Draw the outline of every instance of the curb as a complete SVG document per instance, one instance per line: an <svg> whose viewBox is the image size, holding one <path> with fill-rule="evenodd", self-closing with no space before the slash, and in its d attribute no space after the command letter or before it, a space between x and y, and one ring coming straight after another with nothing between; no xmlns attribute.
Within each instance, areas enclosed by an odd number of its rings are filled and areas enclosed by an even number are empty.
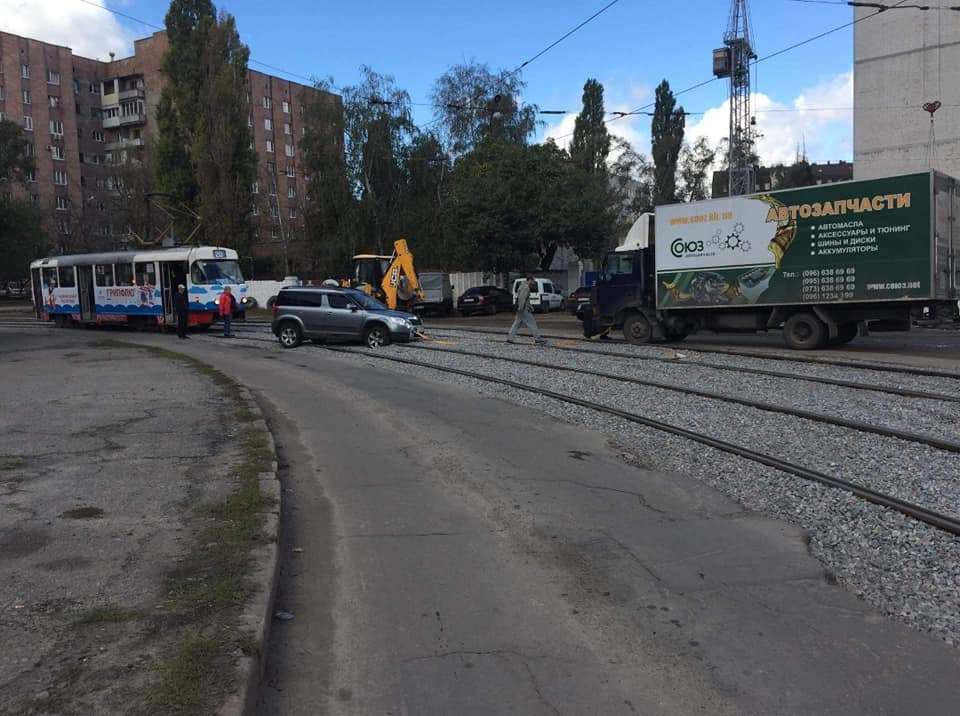
<svg viewBox="0 0 960 716"><path fill-rule="evenodd" d="M256 586L255 591L245 606L236 624L238 629L253 632L255 647L251 655L238 654L236 659L237 675L237 688L221 705L217 712L222 716L253 716L256 712L259 685L264 673L266 662L266 646L269 640L273 609L279 578L279 532L281 508L281 486L278 478L275 442L258 404L246 387L241 389L241 393L248 406L261 417L250 424L262 430L266 436L267 448L274 457L267 470L259 474L260 493L272 504L265 505L262 513L264 517L263 534L266 542L251 552L251 580Z"/></svg>

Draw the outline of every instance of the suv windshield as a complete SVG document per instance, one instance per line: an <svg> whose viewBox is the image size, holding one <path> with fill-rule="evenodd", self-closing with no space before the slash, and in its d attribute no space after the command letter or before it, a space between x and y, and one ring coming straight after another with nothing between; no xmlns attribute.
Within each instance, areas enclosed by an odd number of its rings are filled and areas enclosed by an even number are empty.
<svg viewBox="0 0 960 716"><path fill-rule="evenodd" d="M191 275L191 280L195 284L244 283L238 260L197 260L192 264Z"/></svg>
<svg viewBox="0 0 960 716"><path fill-rule="evenodd" d="M376 310L386 310L386 306L377 300L361 292L351 292L349 295L365 309Z"/></svg>

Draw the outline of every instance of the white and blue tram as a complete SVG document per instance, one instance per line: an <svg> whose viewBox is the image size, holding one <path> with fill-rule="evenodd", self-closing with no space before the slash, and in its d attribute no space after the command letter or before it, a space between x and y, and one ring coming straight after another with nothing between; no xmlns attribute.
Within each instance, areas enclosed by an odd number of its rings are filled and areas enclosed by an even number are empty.
<svg viewBox="0 0 960 716"><path fill-rule="evenodd" d="M176 316L172 300L179 284L185 284L189 299L189 326L210 327L219 311L218 300L225 286L231 286L240 314L245 310L247 288L241 272L237 252L229 248L184 246L175 248L150 250L53 256L33 261L30 266L36 317L66 326L75 323L106 324L128 324L143 328L176 324Z"/></svg>

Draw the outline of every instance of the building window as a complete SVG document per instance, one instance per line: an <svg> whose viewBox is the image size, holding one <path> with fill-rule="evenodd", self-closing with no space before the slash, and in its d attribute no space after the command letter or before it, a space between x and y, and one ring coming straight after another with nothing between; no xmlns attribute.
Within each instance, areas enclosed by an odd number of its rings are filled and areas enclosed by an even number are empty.
<svg viewBox="0 0 960 716"><path fill-rule="evenodd" d="M289 207L288 218L292 219L296 219L296 211L295 207Z"/></svg>
<svg viewBox="0 0 960 716"><path fill-rule="evenodd" d="M80 84L79 80L75 79L74 78L72 85L74 94L79 94L80 88Z"/></svg>
<svg viewBox="0 0 960 716"><path fill-rule="evenodd" d="M102 225L100 229L100 234L103 236L111 236L113 232L112 231L112 225ZM121 268L130 270L130 267L124 264L125 265L119 265L116 267L118 270L118 275ZM118 285L124 285L123 283Z"/></svg>
<svg viewBox="0 0 960 716"><path fill-rule="evenodd" d="M272 99L269 97L264 96L266 97L263 97L263 108L266 109L272 109Z"/></svg>
<svg viewBox="0 0 960 716"><path fill-rule="evenodd" d="M92 140L99 142L104 142L104 135L103 131L97 130L92 130Z"/></svg>
<svg viewBox="0 0 960 716"><path fill-rule="evenodd" d="M272 153L274 152L274 148L273 141L271 140L266 140L266 152L268 153Z"/></svg>
<svg viewBox="0 0 960 716"><path fill-rule="evenodd" d="M294 187L290 186L287 192L288 198L293 199L296 197L296 192Z"/></svg>
<svg viewBox="0 0 960 716"><path fill-rule="evenodd" d="M294 155L294 146L290 144L286 144L285 147L285 155L288 157L293 157Z"/></svg>
<svg viewBox="0 0 960 716"><path fill-rule="evenodd" d="M24 78L28 78L30 77L29 66L24 64L21 64L21 77Z"/></svg>
<svg viewBox="0 0 960 716"><path fill-rule="evenodd" d="M4 94L3 87L4 86L0 85L0 100L3 100L4 98Z"/></svg>
<svg viewBox="0 0 960 716"><path fill-rule="evenodd" d="M259 193L259 186L257 181L256 181L252 183L252 187L251 188L252 194L256 194L255 195Z"/></svg>
<svg viewBox="0 0 960 716"><path fill-rule="evenodd" d="M30 94L30 90L22 90L22 103L26 105L31 104Z"/></svg>
<svg viewBox="0 0 960 716"><path fill-rule="evenodd" d="M35 173L34 171L31 171L26 174L26 179L28 183L32 183L36 182L36 178Z"/></svg>
<svg viewBox="0 0 960 716"><path fill-rule="evenodd" d="M47 80L48 84L59 85L60 83L60 76L58 71L48 70L47 74L48 78Z"/></svg>
<svg viewBox="0 0 960 716"><path fill-rule="evenodd" d="M287 165L286 166L286 176L291 178L295 177L295 169L294 165L289 164Z"/></svg>
<svg viewBox="0 0 960 716"><path fill-rule="evenodd" d="M251 212L252 216L259 216L260 212L258 206L254 203L251 208Z"/></svg>
<svg viewBox="0 0 960 716"><path fill-rule="evenodd" d="M272 119L268 118L264 118L264 129L267 131L271 131L273 130L273 126Z"/></svg>
<svg viewBox="0 0 960 716"><path fill-rule="evenodd" d="M267 173L273 176L276 172L275 162L267 162L266 166L267 168Z"/></svg>
<svg viewBox="0 0 960 716"><path fill-rule="evenodd" d="M60 105L60 97L56 96L50 95L48 97L49 106L52 108L58 108Z"/></svg>
<svg viewBox="0 0 960 716"><path fill-rule="evenodd" d="M39 195L35 194L30 194L30 199L31 203L35 205L39 203Z"/></svg>
<svg viewBox="0 0 960 716"><path fill-rule="evenodd" d="M285 101L282 102L282 107L283 113L288 114L290 113L290 107L289 102Z"/></svg>
<svg viewBox="0 0 960 716"><path fill-rule="evenodd" d="M56 136L63 136L63 125L62 121L51 120L49 123L50 134Z"/></svg>
<svg viewBox="0 0 960 716"><path fill-rule="evenodd" d="M33 131L33 121L31 116L24 116L24 127L26 131Z"/></svg>
<svg viewBox="0 0 960 716"><path fill-rule="evenodd" d="M89 93L99 95L101 92L100 82L97 81L89 83Z"/></svg>
<svg viewBox="0 0 960 716"><path fill-rule="evenodd" d="M68 201L65 196L57 195L55 198L55 202L56 210L64 211L68 209Z"/></svg>
<svg viewBox="0 0 960 716"><path fill-rule="evenodd" d="M292 136L292 132L290 123L285 123L284 126L284 134L288 136Z"/></svg>
<svg viewBox="0 0 960 716"><path fill-rule="evenodd" d="M274 227L271 231L271 237L274 239L279 239L280 236L278 228Z"/></svg>
<svg viewBox="0 0 960 716"><path fill-rule="evenodd" d="M30 157L34 157L34 144L31 142L25 144L25 152L26 156Z"/></svg>
<svg viewBox="0 0 960 716"><path fill-rule="evenodd" d="M252 116L248 115L247 121L248 125L249 128L253 128L253 120Z"/></svg>
<svg viewBox="0 0 960 716"><path fill-rule="evenodd" d="M64 160L64 156L63 147L56 145L51 145L51 155L54 160Z"/></svg>
<svg viewBox="0 0 960 716"><path fill-rule="evenodd" d="M54 170L54 184L62 186L67 186L67 176L65 172L60 170Z"/></svg>
<svg viewBox="0 0 960 716"><path fill-rule="evenodd" d="M271 217L274 218L278 218L279 216L279 208L276 204L272 204L270 205L270 209Z"/></svg>

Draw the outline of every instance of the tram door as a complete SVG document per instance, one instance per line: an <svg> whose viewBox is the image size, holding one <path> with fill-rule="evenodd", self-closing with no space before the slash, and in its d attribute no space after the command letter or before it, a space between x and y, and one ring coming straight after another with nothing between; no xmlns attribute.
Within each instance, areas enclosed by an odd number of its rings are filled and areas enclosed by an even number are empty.
<svg viewBox="0 0 960 716"><path fill-rule="evenodd" d="M166 323L172 325L175 321L175 313L173 303L173 296L177 289L177 285L181 283L186 284L187 263L179 261L160 262L160 274L163 309Z"/></svg>
<svg viewBox="0 0 960 716"><path fill-rule="evenodd" d="M81 320L91 320L95 319L95 307L93 281L93 267L90 265L81 265L77 267L77 274L78 290L80 306L80 316Z"/></svg>
<svg viewBox="0 0 960 716"><path fill-rule="evenodd" d="M36 318L43 319L43 307L42 284L41 273L40 269L33 269L31 273L31 288L33 296L33 302Z"/></svg>

